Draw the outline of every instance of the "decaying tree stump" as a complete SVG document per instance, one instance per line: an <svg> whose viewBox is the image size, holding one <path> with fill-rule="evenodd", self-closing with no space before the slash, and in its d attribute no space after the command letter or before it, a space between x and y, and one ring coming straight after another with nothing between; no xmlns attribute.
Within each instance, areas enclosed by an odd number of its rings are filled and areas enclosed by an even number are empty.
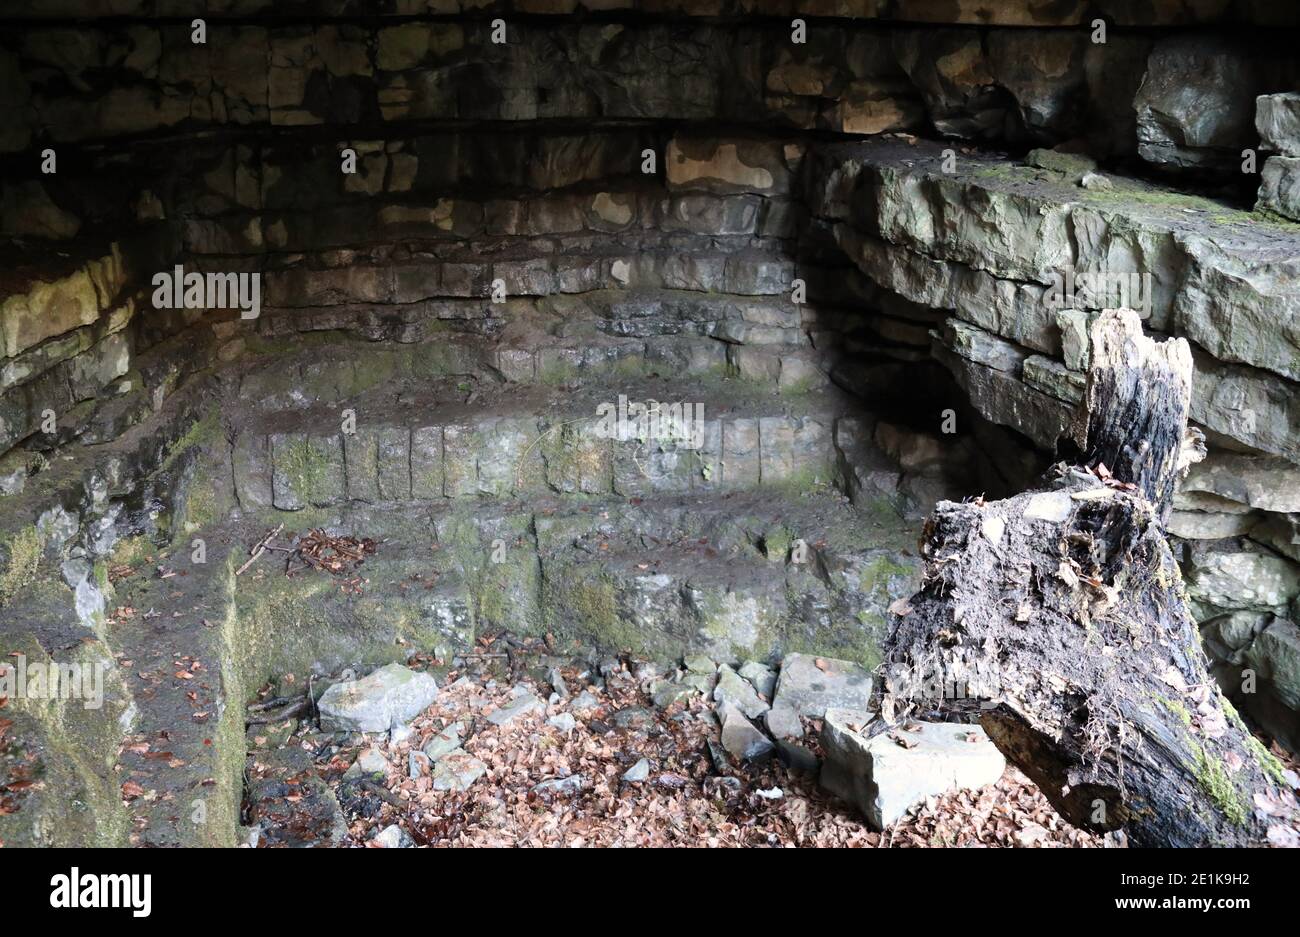
<svg viewBox="0 0 1300 937"><path fill-rule="evenodd" d="M1092 329L1092 366L1079 430L1085 444L1082 466L1056 465L1045 488L997 502L940 503L926 524L922 547L927 566L921 590L898 610L887 645L880 703L885 725L916 711L975 714L998 748L1042 789L1060 813L1073 824L1096 832L1123 829L1132 845L1171 846L1243 845L1282 837L1295 820L1293 797L1278 786L1283 769L1250 734L1211 678L1163 525L1179 476L1205 450L1187 431L1192 362L1186 341L1155 342L1143 336L1135 313L1105 312Z"/></svg>

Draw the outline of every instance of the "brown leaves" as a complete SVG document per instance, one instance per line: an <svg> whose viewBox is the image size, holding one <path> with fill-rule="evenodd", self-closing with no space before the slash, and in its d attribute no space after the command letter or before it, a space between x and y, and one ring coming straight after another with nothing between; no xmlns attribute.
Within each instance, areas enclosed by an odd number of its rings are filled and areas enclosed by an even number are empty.
<svg viewBox="0 0 1300 937"><path fill-rule="evenodd" d="M1094 470L1094 474L1108 486L1117 489L1127 491L1136 491L1138 487L1134 484L1121 481L1115 478L1104 463L1099 463Z"/></svg>
<svg viewBox="0 0 1300 937"><path fill-rule="evenodd" d="M328 534L322 529L318 528L310 531L300 539L291 558L300 561L304 568L313 568L340 577L353 571L364 562L365 558L376 553L378 546L374 539L345 536L336 537ZM350 580L346 585L350 588L358 588L358 581ZM292 574L293 570L286 569L286 574Z"/></svg>
<svg viewBox="0 0 1300 937"><path fill-rule="evenodd" d="M575 696L584 690L595 696L600 708L591 714L575 713L577 727L567 732L548 725L541 713L498 727L482 718L509 699L505 680L489 685L490 665L484 662L481 674L451 674L437 702L413 722L414 735L394 745L384 739L378 743L391 764L404 765L446 726L459 721L466 729L461 748L486 766L486 774L464 793L433 791L428 773L413 779L404 771L391 771L384 788L401 807L384 800L373 813L351 821L349 841L360 846L389 823L397 823L421 846L458 846L831 847L964 845L1045 847L1100 844L1100 840L1065 825L1036 788L1012 770L996 786L931 800L883 835L869 830L858 815L804 778L790 774L775 760L763 765L732 765L722 777L712 768L705 741L716 740L717 727L701 717L711 705L699 696L662 713L652 708L646 690L626 668L609 676L603 689L588 685L572 668L562 674ZM547 798L532 795L539 781L576 775L586 779L580 792ZM337 784L360 750L320 758L315 769L328 783ZM650 726L620 729L607 714L637 707L655 713ZM642 757L651 763L650 775L644 782L622 782L623 775ZM905 748L917 744L904 733L916 724L905 723L894 741ZM502 647L509 637L481 636L481 647ZM551 706L549 713L570 711L562 701ZM757 795L780 787L781 798ZM832 663L818 659L817 666L825 672ZM807 742L815 747L817 726Z"/></svg>

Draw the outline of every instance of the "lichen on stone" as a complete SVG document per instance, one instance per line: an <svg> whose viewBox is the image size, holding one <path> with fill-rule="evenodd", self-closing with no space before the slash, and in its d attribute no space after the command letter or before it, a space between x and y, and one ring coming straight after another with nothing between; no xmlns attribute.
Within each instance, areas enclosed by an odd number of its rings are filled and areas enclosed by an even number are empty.
<svg viewBox="0 0 1300 937"><path fill-rule="evenodd" d="M9 537L0 556L8 555L5 565L0 572L0 605L7 604L23 588L35 580L44 547L43 537L35 526L29 526L21 529Z"/></svg>

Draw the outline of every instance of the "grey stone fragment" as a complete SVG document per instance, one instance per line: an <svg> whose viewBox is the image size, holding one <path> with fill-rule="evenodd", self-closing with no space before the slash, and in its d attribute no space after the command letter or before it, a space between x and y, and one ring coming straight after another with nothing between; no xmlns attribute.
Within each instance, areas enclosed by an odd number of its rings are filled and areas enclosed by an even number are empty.
<svg viewBox="0 0 1300 937"><path fill-rule="evenodd" d="M821 738L826 759L820 775L821 786L857 807L876 830L886 828L901 819L912 807L928 798L959 788L978 788L997 781L1005 769L1005 759L978 726L943 723L915 723L868 738L862 732L872 715L860 710L831 709L826 712Z"/></svg>
<svg viewBox="0 0 1300 937"><path fill-rule="evenodd" d="M382 752L372 746L361 754L356 763L362 772L368 774L386 774L388 767L388 763Z"/></svg>
<svg viewBox="0 0 1300 937"><path fill-rule="evenodd" d="M647 759L641 758L626 772L622 775L622 781L630 783L637 783L644 782L649 777L650 769L650 764Z"/></svg>
<svg viewBox="0 0 1300 937"><path fill-rule="evenodd" d="M487 716L487 720L494 725L501 726L508 725L518 717L545 709L545 704L533 694L526 691L516 696L513 700Z"/></svg>
<svg viewBox="0 0 1300 937"><path fill-rule="evenodd" d="M436 791L461 792L466 790L476 781L486 773L486 765L476 758L461 750L456 750L443 756L433 768L431 788Z"/></svg>
<svg viewBox="0 0 1300 937"><path fill-rule="evenodd" d="M773 742L752 724L748 718L736 708L724 703L721 709L722 719L721 743L723 748L733 756L743 761L759 760L769 756L773 749Z"/></svg>
<svg viewBox="0 0 1300 937"><path fill-rule="evenodd" d="M1055 318L1061 333L1062 356L1066 367L1078 372L1087 372L1090 358L1090 344L1089 331L1095 314L1081 309L1064 309L1056 312Z"/></svg>
<svg viewBox="0 0 1300 937"><path fill-rule="evenodd" d="M552 668L549 673L548 679L555 693L562 699L567 699L571 696L566 683L559 669L557 668Z"/></svg>
<svg viewBox="0 0 1300 937"><path fill-rule="evenodd" d="M413 727L407 724L399 723L391 726L389 732L389 744L394 747L411 738L415 731Z"/></svg>
<svg viewBox="0 0 1300 937"><path fill-rule="evenodd" d="M615 727L626 730L644 730L655 723L655 716L650 710L640 707L627 707L612 714L609 720Z"/></svg>
<svg viewBox="0 0 1300 937"><path fill-rule="evenodd" d="M1098 169L1095 160L1083 154L1075 154L1040 148L1031 150L1025 155L1025 163L1052 172L1064 174L1077 181L1087 174Z"/></svg>
<svg viewBox="0 0 1300 937"><path fill-rule="evenodd" d="M579 773L568 777L549 779L536 785L530 790L546 799L559 796L570 796L579 792L585 787L585 777Z"/></svg>
<svg viewBox="0 0 1300 937"><path fill-rule="evenodd" d="M750 718L755 718L769 709L770 704L761 699L753 686L730 667L724 664L719 669L719 680L713 692L713 699L724 707L734 706Z"/></svg>
<svg viewBox="0 0 1300 937"><path fill-rule="evenodd" d="M989 332L956 319L949 319L945 327L948 347L962 357L979 364L1001 371L1018 374L1027 353L1024 349Z"/></svg>
<svg viewBox="0 0 1300 937"><path fill-rule="evenodd" d="M769 733L776 739L790 739L802 737L803 733L802 721L794 708L787 702L779 699L765 715L765 720Z"/></svg>
<svg viewBox="0 0 1300 937"><path fill-rule="evenodd" d="M417 672L399 664L389 664L358 680L336 683L329 687L321 697L318 704L323 728L331 730L370 732L386 732L395 724L406 724L433 702L437 692L436 681L426 673Z"/></svg>
<svg viewBox="0 0 1300 937"><path fill-rule="evenodd" d="M1083 399L1086 383L1086 377L1082 372L1070 370L1059 361L1040 355L1032 355L1025 359L1022 371L1023 379L1027 385L1070 403L1078 403Z"/></svg>
<svg viewBox="0 0 1300 937"><path fill-rule="evenodd" d="M1032 520L1041 520L1053 523L1061 523L1068 519L1073 509L1073 502L1068 492L1040 492L1029 499L1024 511L1024 518Z"/></svg>
<svg viewBox="0 0 1300 937"><path fill-rule="evenodd" d="M1258 96L1255 103L1255 126L1263 149L1289 156L1300 156L1300 92L1285 92Z"/></svg>
<svg viewBox="0 0 1300 937"><path fill-rule="evenodd" d="M1212 450L1203 461L1192 466L1180 487L1180 492L1203 492L1266 511L1281 513L1300 513L1300 466L1282 458L1258 456Z"/></svg>
<svg viewBox="0 0 1300 937"><path fill-rule="evenodd" d="M575 717L569 713L560 713L548 718L547 723L561 732L566 733L572 730L576 725Z"/></svg>
<svg viewBox="0 0 1300 937"><path fill-rule="evenodd" d="M690 699L700 694L697 689L684 683L676 683L664 681L657 685L653 691L652 698L657 708L666 709L676 703Z"/></svg>
<svg viewBox="0 0 1300 937"><path fill-rule="evenodd" d="M391 824L374 835L370 840L383 848L401 848L403 840L401 828L396 824Z"/></svg>
<svg viewBox="0 0 1300 937"><path fill-rule="evenodd" d="M778 715L779 723L790 737L801 737L803 733L800 718L820 719L830 707L866 709L871 702L872 676L861 665L848 661L802 654L788 654L782 662L773 707L781 711Z"/></svg>
<svg viewBox="0 0 1300 937"><path fill-rule="evenodd" d="M754 661L748 661L743 664L738 672L740 676L747 680L764 699L769 701L773 698L777 677L776 672L764 664Z"/></svg>
<svg viewBox="0 0 1300 937"><path fill-rule="evenodd" d="M449 725L431 738L424 746L423 751L430 761L435 763L451 752L458 750L462 741L465 726L460 721Z"/></svg>
<svg viewBox="0 0 1300 937"><path fill-rule="evenodd" d="M1300 714L1300 628L1290 621L1277 618L1259 634L1246 652L1246 664L1257 670L1260 676L1269 681L1272 692L1286 707Z"/></svg>
<svg viewBox="0 0 1300 937"><path fill-rule="evenodd" d="M1261 515L1256 512L1234 513L1173 510L1166 525L1166 531L1171 535L1185 539L1212 540L1240 536L1248 533L1259 523Z"/></svg>
<svg viewBox="0 0 1300 937"><path fill-rule="evenodd" d="M699 693L711 696L718 681L716 673L707 674L692 672L688 672L682 678L681 683Z"/></svg>
<svg viewBox="0 0 1300 937"><path fill-rule="evenodd" d="M592 694L588 691L584 689L573 701L570 705L571 711L580 714L586 714L594 712L600 708L601 704L599 700Z"/></svg>

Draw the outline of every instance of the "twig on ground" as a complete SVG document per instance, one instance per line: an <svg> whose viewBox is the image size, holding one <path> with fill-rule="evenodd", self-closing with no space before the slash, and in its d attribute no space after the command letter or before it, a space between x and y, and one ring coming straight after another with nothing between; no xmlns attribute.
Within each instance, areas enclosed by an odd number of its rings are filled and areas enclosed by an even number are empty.
<svg viewBox="0 0 1300 937"><path fill-rule="evenodd" d="M237 570L235 575L239 576L256 562L266 551L270 542L283 530L284 525L282 522L275 530L270 532L259 541L250 551L250 558Z"/></svg>

